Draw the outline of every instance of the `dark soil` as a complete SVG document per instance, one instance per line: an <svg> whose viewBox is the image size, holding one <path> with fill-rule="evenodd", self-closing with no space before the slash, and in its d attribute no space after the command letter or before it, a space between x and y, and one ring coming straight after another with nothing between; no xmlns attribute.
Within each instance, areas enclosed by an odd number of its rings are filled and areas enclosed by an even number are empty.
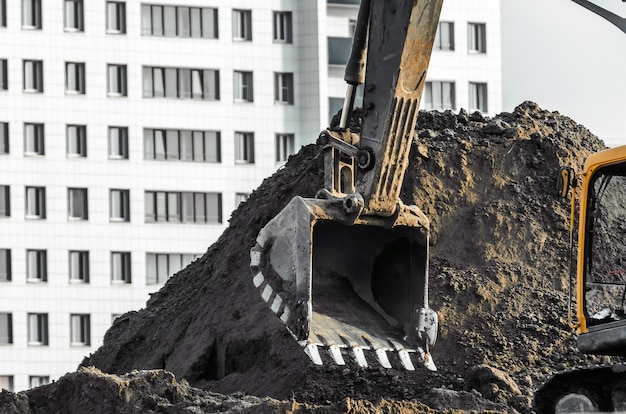
<svg viewBox="0 0 626 414"><path fill-rule="evenodd" d="M421 112L401 196L404 203L418 205L431 220L430 301L440 317L439 339L432 352L439 371L362 368L350 363L345 366L313 366L252 285L248 254L260 229L296 195L312 198L322 186L323 167L319 148L311 144L289 159L287 164L267 180L231 215L230 226L206 254L170 279L149 301L145 309L120 316L105 336L104 345L81 363L84 367L52 384L18 394L0 393L0 413L42 412L161 412L176 413L245 411L266 412L366 412L377 413L530 412L533 391L554 372L579 365L610 361L579 354L566 320L569 204L555 196L555 176L561 164L579 169L586 156L604 148L604 144L587 129L559 113L544 110L527 101L511 112L488 118L477 113ZM99 405L94 402L101 391L103 398Z"/></svg>

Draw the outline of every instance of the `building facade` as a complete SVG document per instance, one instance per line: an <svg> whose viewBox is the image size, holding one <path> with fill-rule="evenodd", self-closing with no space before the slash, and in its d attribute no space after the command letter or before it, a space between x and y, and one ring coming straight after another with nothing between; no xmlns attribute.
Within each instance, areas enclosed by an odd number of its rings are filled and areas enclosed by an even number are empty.
<svg viewBox="0 0 626 414"><path fill-rule="evenodd" d="M0 0L0 387L18 391L46 383L74 370L83 358L97 348L116 315L143 307L151 292L158 290L168 277L199 256L220 236L236 206L300 146L314 141L344 100L343 67L358 9L358 0L187 0L183 2L82 0ZM501 102L498 0L448 0L442 13L439 33L422 107L430 109L469 109L491 114L499 112Z"/></svg>

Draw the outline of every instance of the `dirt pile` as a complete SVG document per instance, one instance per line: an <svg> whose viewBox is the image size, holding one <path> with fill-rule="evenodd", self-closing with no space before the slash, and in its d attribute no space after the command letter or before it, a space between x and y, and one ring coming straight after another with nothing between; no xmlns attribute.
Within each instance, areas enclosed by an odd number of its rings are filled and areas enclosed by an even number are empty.
<svg viewBox="0 0 626 414"><path fill-rule="evenodd" d="M417 204L431 220L430 305L440 314L440 336L433 353L439 372L389 370L381 368L360 369L356 365L315 367L263 301L252 284L249 268L249 251L260 229L295 195L313 197L322 186L322 161L318 147L306 146L273 176L267 179L231 216L229 228L204 256L173 277L148 303L145 309L119 317L106 335L103 347L82 362L84 366L94 365L104 372L121 375L134 370L165 369L185 381L177 400L198 395L200 388L223 394L240 393L283 400L255 399L248 403L277 413L310 409L346 412L456 412L472 410L498 412L529 412L532 390L556 370L597 360L579 354L565 319L568 248L568 205L554 196L554 180L560 164L579 168L587 155L605 147L590 131L556 112L546 111L527 101L511 112L488 118L477 113L421 112L401 196L405 204ZM0 393L0 409L3 402L37 398L39 390L18 394ZM203 412L203 405L193 409L167 412ZM244 406L214 411L248 409Z"/></svg>

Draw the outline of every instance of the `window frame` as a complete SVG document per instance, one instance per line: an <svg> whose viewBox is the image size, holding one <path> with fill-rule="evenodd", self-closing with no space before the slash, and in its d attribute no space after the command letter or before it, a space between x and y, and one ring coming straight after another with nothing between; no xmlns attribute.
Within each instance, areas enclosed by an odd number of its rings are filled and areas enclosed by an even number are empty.
<svg viewBox="0 0 626 414"><path fill-rule="evenodd" d="M84 62L66 62L65 67L65 76L66 80L65 85L65 93L67 94L84 95L86 92L86 70Z"/></svg>
<svg viewBox="0 0 626 414"><path fill-rule="evenodd" d="M0 375L0 391L5 389L12 392L14 391L14 376L12 375Z"/></svg>
<svg viewBox="0 0 626 414"><path fill-rule="evenodd" d="M44 385L50 384L50 380L49 376L29 376L29 385L31 389L37 387Z"/></svg>
<svg viewBox="0 0 626 414"><path fill-rule="evenodd" d="M40 123L24 123L24 156L45 156L45 133L44 124Z"/></svg>
<svg viewBox="0 0 626 414"><path fill-rule="evenodd" d="M144 160L196 162L217 163L221 163L221 132L212 130L174 130L150 128L144 128ZM176 146L176 153L169 148L168 141L168 131L170 136L175 132L177 137ZM186 149L189 149L189 155L187 155Z"/></svg>
<svg viewBox="0 0 626 414"><path fill-rule="evenodd" d="M145 223L180 223L203 224L222 224L222 197L221 193L213 192L173 192L146 190L144 194L144 219Z"/></svg>
<svg viewBox="0 0 626 414"><path fill-rule="evenodd" d="M126 189L110 189L109 196L109 220L112 222L130 222L130 190Z"/></svg>
<svg viewBox="0 0 626 414"><path fill-rule="evenodd" d="M468 53L477 54L487 54L486 23L478 22L468 22Z"/></svg>
<svg viewBox="0 0 626 414"><path fill-rule="evenodd" d="M255 145L254 132L235 131L235 164L255 164Z"/></svg>
<svg viewBox="0 0 626 414"><path fill-rule="evenodd" d="M455 25L453 21L439 21L438 28L436 34L434 45L436 50L443 51L455 51Z"/></svg>
<svg viewBox="0 0 626 414"><path fill-rule="evenodd" d="M425 85L422 102L425 110L456 110L456 83L453 81L427 81ZM445 95L447 94L448 91L450 100L449 104L447 103ZM436 101L436 98L442 98Z"/></svg>
<svg viewBox="0 0 626 414"><path fill-rule="evenodd" d="M0 90L8 90L8 60L6 59L0 59Z"/></svg>
<svg viewBox="0 0 626 414"><path fill-rule="evenodd" d="M488 86L487 82L469 82L468 88L469 92L468 103L468 110L472 112L477 111L484 113L488 113Z"/></svg>
<svg viewBox="0 0 626 414"><path fill-rule="evenodd" d="M169 278L186 267L187 266L201 255L184 253L156 253L148 252L146 255L146 285L149 286L165 284ZM166 269L162 269L163 265Z"/></svg>
<svg viewBox="0 0 626 414"><path fill-rule="evenodd" d="M0 27L5 27L5 29L7 24L6 21L6 0L0 0Z"/></svg>
<svg viewBox="0 0 626 414"><path fill-rule="evenodd" d="M287 105L294 105L294 74L290 72L275 72L274 77L274 102L278 104Z"/></svg>
<svg viewBox="0 0 626 414"><path fill-rule="evenodd" d="M41 30L42 28L42 4L41 0L22 0L21 9L21 25L22 29ZM30 6L28 11L26 6Z"/></svg>
<svg viewBox="0 0 626 414"><path fill-rule="evenodd" d="M91 346L91 327L90 314L70 314L70 347L85 346Z"/></svg>
<svg viewBox="0 0 626 414"><path fill-rule="evenodd" d="M107 96L112 97L127 97L128 92L127 77L127 65L121 64L107 64Z"/></svg>
<svg viewBox="0 0 626 414"><path fill-rule="evenodd" d="M113 251L111 254L111 284L132 284L131 252ZM119 265L119 268L115 267Z"/></svg>
<svg viewBox="0 0 626 414"><path fill-rule="evenodd" d="M9 122L0 122L0 155L7 155L10 153L9 130Z"/></svg>
<svg viewBox="0 0 626 414"><path fill-rule="evenodd" d="M29 283L42 283L47 282L47 251L40 249L26 249L26 281Z"/></svg>
<svg viewBox="0 0 626 414"><path fill-rule="evenodd" d="M49 344L48 317L48 313L28 313L27 323L28 327L28 346L46 346Z"/></svg>
<svg viewBox="0 0 626 414"><path fill-rule="evenodd" d="M74 158L87 158L87 138L86 125L66 125L66 153L67 157Z"/></svg>
<svg viewBox="0 0 626 414"><path fill-rule="evenodd" d="M13 320L11 312L0 312L0 346L13 345Z"/></svg>
<svg viewBox="0 0 626 414"><path fill-rule="evenodd" d="M106 1L106 34L126 34L126 1ZM115 16L115 18L111 17Z"/></svg>
<svg viewBox="0 0 626 414"><path fill-rule="evenodd" d="M0 218L11 218L11 198L10 185L6 185L2 184L0 187Z"/></svg>
<svg viewBox="0 0 626 414"><path fill-rule="evenodd" d="M108 126L108 159L122 159L129 160L129 150L128 127L114 126ZM115 135L112 131L116 131ZM118 150L115 152L113 151Z"/></svg>
<svg viewBox="0 0 626 414"><path fill-rule="evenodd" d="M11 266L12 268L11 255L11 249L5 248L0 248L0 283L12 282L12 271Z"/></svg>
<svg viewBox="0 0 626 414"><path fill-rule="evenodd" d="M73 221L83 221L88 220L88 188L68 188L68 220Z"/></svg>
<svg viewBox="0 0 626 414"><path fill-rule="evenodd" d="M275 163L284 163L288 160L289 156L293 155L295 150L295 135L292 133L276 133L275 136Z"/></svg>
<svg viewBox="0 0 626 414"><path fill-rule="evenodd" d="M233 73L234 88L233 93L235 103L236 102L254 102L253 71L247 71L235 70Z"/></svg>
<svg viewBox="0 0 626 414"><path fill-rule="evenodd" d="M25 186L25 219L46 219L46 204L45 187L37 186Z"/></svg>
<svg viewBox="0 0 626 414"><path fill-rule="evenodd" d="M43 93L44 89L43 68L43 60L37 60L23 59L23 92L28 93Z"/></svg>
<svg viewBox="0 0 626 414"><path fill-rule="evenodd" d="M232 41L243 41L248 42L252 41L253 37L252 32L252 10L248 9L232 9Z"/></svg>
<svg viewBox="0 0 626 414"><path fill-rule="evenodd" d="M72 250L68 252L68 274L70 283L88 284L90 280L89 251L77 250Z"/></svg>
<svg viewBox="0 0 626 414"><path fill-rule="evenodd" d="M158 67L152 66L142 66L142 98L187 99L192 100L215 101L219 100L220 91L219 84L219 69L200 68Z"/></svg>
<svg viewBox="0 0 626 414"><path fill-rule="evenodd" d="M273 11L273 43L293 44L293 19L291 11Z"/></svg>
<svg viewBox="0 0 626 414"><path fill-rule="evenodd" d="M69 32L84 32L84 7L83 0L64 0L64 31Z"/></svg>

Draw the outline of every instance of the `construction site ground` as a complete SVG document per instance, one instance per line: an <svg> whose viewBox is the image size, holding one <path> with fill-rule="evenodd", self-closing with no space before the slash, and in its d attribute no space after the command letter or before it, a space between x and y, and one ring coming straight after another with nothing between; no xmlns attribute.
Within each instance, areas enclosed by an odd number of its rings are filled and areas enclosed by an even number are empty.
<svg viewBox="0 0 626 414"><path fill-rule="evenodd" d="M252 285L248 254L260 229L295 195L313 197L324 184L321 150L313 144L305 147L264 183L233 213L223 235L202 257L171 278L163 288L148 301L145 308L119 317L105 336L103 346L85 359L77 370L50 384L20 393L0 392L0 413L199 413L222 412L287 413L311 412L332 413L530 413L533 391L556 372L590 364L609 363L612 359L584 356L576 350L574 335L567 324L567 283L569 260L569 203L555 196L555 176L561 164L579 169L586 156L604 148L602 141L572 119L525 101L511 113L502 113L492 118L477 114L421 111L401 195L403 203L418 205L431 220L430 305L440 314L439 340L431 352L439 371L388 369L377 366L373 357L369 368L361 368L349 360L345 366L332 365L314 366Z"/></svg>

